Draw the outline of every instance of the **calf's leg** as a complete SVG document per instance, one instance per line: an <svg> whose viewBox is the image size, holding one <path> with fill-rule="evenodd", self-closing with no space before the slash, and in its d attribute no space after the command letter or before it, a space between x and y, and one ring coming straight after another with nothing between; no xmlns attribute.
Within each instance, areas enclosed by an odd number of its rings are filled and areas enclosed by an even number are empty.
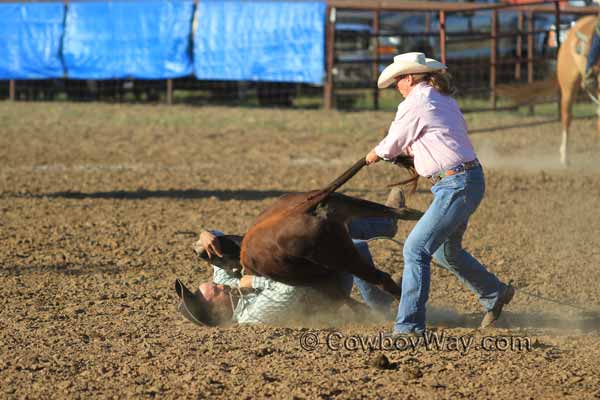
<svg viewBox="0 0 600 400"><path fill-rule="evenodd" d="M317 233L316 231L315 246L313 252L310 258L315 262L323 265L333 270L347 272L379 287L393 296L399 300L401 293L401 288L391 279L390 275L376 268L365 261L355 247L343 224L335 221L323 221Z"/></svg>

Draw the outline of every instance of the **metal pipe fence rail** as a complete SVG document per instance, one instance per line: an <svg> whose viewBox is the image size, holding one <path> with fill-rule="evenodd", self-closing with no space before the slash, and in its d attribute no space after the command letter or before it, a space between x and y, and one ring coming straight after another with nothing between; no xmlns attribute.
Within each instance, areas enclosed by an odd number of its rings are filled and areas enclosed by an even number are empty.
<svg viewBox="0 0 600 400"><path fill-rule="evenodd" d="M447 64L463 90L462 94L479 99L478 106L465 107L465 111L495 110L513 107L499 102L498 88L503 82L530 84L544 78L553 78L552 65L566 27L560 21L571 21L576 16L596 14L600 9L596 7L573 7L563 0L550 0L525 4L494 4L430 2L379 0L327 0L323 32L324 37L323 78L321 85L308 85L279 82L241 81L204 81L191 76L161 80L154 79L131 82L127 79L89 81L58 78L51 81L9 80L0 85L0 97L3 93L11 100L27 96L28 90L35 94L36 87L54 86L66 92L89 91L91 85L100 94L103 90L114 94L111 99L119 101L126 97L127 89L134 93L136 100L160 101L171 104L181 98L183 92L190 99L200 98L203 90L208 90L211 95L202 97L201 104L209 104L213 101L237 101L253 93L262 99L259 104L291 106L294 95L305 94L318 101L325 110L336 107L357 108L356 99L371 98L372 108L379 109L385 107L384 94L376 88L376 79L382 67L391 61L393 55L404 51L421 50ZM353 35L361 35L368 39L363 50L350 50L348 58L343 56L344 21L341 17L343 13L361 13L361 23L350 28ZM400 21L408 21L412 15L422 22L422 29L408 32L402 29L405 23L385 24L390 15ZM461 30L452 25L458 20L474 25L487 20L481 29ZM393 47L388 44L394 40L400 43L415 42L423 47ZM358 79L341 79L343 70L353 68ZM63 0L64 7L86 0ZM33 3L29 1L0 0L0 3ZM512 16L510 31L506 25L506 15ZM368 107L368 101L362 101L358 107ZM142 88L140 94L136 90L136 85ZM546 24L540 28L540 18ZM200 0L193 0L196 8ZM53 0L39 1L48 4ZM487 107L481 99L487 99ZM554 42L549 46L551 35ZM366 20L364 14L370 14Z"/></svg>
<svg viewBox="0 0 600 400"><path fill-rule="evenodd" d="M486 90L489 94L489 107L478 107L477 111L498 109L497 101L498 97L499 69L510 67L513 72L511 78L512 83L520 82L533 84L536 79L536 71L548 69L548 63L553 63L560 44L561 36L568 27L561 26L561 17L597 14L600 9L596 7L574 7L561 0L536 1L524 4L485 4L467 3L375 1L330 0L328 8L328 24L336 24L335 14L348 10L374 13L374 18L380 18L383 12L410 13L427 13L428 19L434 18L438 20L437 31L432 32L429 26L418 32L381 31L382 22L375 24L371 35L375 38L378 47L381 40L392 37L401 38L406 37L439 38L439 48L434 54L426 53L449 65L450 72L456 72L456 63L449 57L449 48L458 44L466 45L489 40L489 54L487 59L461 59L458 68L488 69ZM337 66L358 61L345 61L334 57L335 49L335 37L331 34L327 39L328 59L336 60L327 69L326 85L323 103L327 109L336 103L335 96L342 95L346 87L342 85L337 86L331 75L335 72ZM447 25L454 15L479 13L486 11L489 15L489 32L473 32L450 30ZM509 32L502 32L499 17L506 13L517 14L517 27ZM536 16L547 16L546 20L553 19L552 29L535 29ZM500 56L503 49L499 42L509 40L516 45L508 57L506 52ZM373 109L379 109L381 92L376 91L373 94ZM370 58L364 58L361 62L378 64L382 61L377 55ZM373 81L362 83L366 86L375 86L377 74L373 74ZM550 55L548 37L551 33L554 38ZM531 103L530 110L534 104L548 103L546 101ZM328 27L328 32L336 32L335 28ZM459 81L459 87L469 82ZM545 78L554 79L554 73L553 73ZM540 34L545 36L540 44ZM479 93L484 92L483 87L479 87ZM405 50L424 50L418 48ZM521 70L525 66L526 74ZM393 61L388 57L387 63Z"/></svg>

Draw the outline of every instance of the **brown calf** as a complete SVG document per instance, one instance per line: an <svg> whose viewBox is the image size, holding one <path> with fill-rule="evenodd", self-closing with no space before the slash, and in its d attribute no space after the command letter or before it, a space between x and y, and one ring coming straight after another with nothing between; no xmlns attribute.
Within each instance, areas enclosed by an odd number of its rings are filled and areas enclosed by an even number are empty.
<svg viewBox="0 0 600 400"><path fill-rule="evenodd" d="M376 203L339 194L333 192L360 170L366 164L362 158L337 179L324 189L307 192L284 195L260 215L244 237L241 248L241 263L246 271L291 285L308 285L323 289L324 293L336 300L342 300L348 296L336 290L335 275L339 272L347 272L380 287L397 298L401 297L400 289L387 273L379 270L361 258L349 235L346 224L351 218L364 217L391 216L402 219L417 219L422 215L418 211L405 208L400 209L387 207Z"/></svg>

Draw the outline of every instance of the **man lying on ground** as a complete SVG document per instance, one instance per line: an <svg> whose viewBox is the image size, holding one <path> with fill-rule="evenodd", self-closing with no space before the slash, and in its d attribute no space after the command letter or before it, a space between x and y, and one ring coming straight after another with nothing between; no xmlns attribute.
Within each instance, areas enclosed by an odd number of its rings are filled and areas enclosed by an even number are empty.
<svg viewBox="0 0 600 400"><path fill-rule="evenodd" d="M280 324L295 318L305 318L314 314L315 310L324 309L327 304L334 306L321 290L307 286L292 286L264 277L249 275L241 275L239 261L239 248L242 237L225 235L219 231L208 231L204 230L194 248L199 256L209 260L213 268L213 282L203 282L195 293L191 293L178 279L176 283L176 289L182 301L179 307L180 312L189 320L198 324L213 326L235 323L257 323ZM394 237L396 230L396 218L363 218L351 221L348 228L355 245L362 257L370 263L373 263L366 240L378 236ZM377 287L347 273L335 272L330 283L349 295L355 283L365 303L374 311L387 317L391 311L392 297ZM385 204L394 207L402 206L404 201L402 193L399 189L393 189Z"/></svg>

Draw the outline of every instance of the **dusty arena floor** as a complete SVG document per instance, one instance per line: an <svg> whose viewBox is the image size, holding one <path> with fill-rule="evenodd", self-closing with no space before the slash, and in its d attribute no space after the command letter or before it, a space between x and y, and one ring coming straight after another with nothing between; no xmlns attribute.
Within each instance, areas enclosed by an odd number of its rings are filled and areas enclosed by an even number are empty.
<svg viewBox="0 0 600 400"><path fill-rule="evenodd" d="M283 192L319 188L365 154L384 132L393 114L372 112L352 113L94 104L0 103L0 398L321 398L325 399L388 398L600 398L600 284L600 153L591 119L576 120L573 127L572 168L565 170L558 165L559 125L539 118L497 113L468 115L473 140L486 169L488 189L486 198L472 220L464 245L504 281L513 280L519 290L499 327L476 331L482 313L475 299L449 273L433 267L429 327L443 342L441 346L378 350L361 346L360 341L391 330L391 321L353 321L347 309L326 322L297 324L285 327L249 326L214 329L194 327L175 312L174 278L179 277L190 286L209 278L211 270L194 259L191 246L201 227L243 234L260 211ZM395 167L381 163L362 171L343 188L343 193L384 202L387 184L405 176ZM374 249L377 264L389 271L400 269L398 250L381 246ZM430 184L421 181L419 189L408 205L424 210L431 199ZM528 294L582 306L587 311L544 301ZM311 352L302 348L312 336L317 336L321 344ZM412 224L400 223L397 239L404 240Z"/></svg>

